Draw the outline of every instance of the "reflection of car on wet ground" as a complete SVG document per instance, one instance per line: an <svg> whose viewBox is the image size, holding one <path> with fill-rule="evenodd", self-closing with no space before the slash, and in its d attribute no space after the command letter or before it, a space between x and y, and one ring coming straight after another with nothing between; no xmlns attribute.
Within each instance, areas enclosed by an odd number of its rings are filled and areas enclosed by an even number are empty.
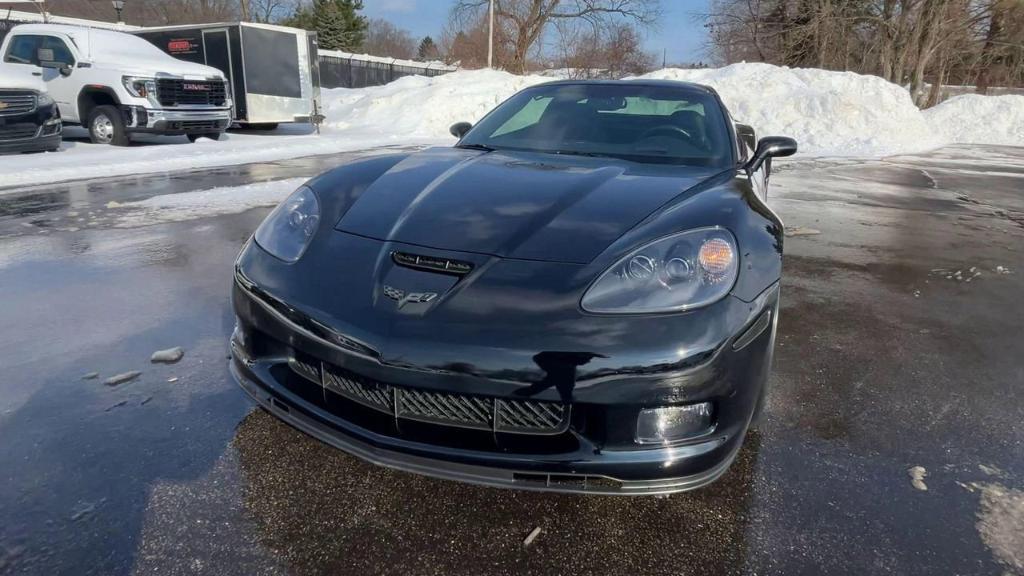
<svg viewBox="0 0 1024 576"><path fill-rule="evenodd" d="M25 78L11 74L0 63L0 153L48 151L56 151L61 145L61 119L57 105L47 92L41 81Z"/></svg>
<svg viewBox="0 0 1024 576"><path fill-rule="evenodd" d="M797 144L787 137L764 138L751 150L749 128L734 123L714 91L701 86L669 82L567 82L530 87L499 106L474 127L460 122L452 130L461 139L455 147L379 157L347 164L309 181L270 214L237 258L233 300L237 318L232 369L242 386L271 413L333 445L380 464L451 479L518 488L636 494L686 490L714 481L729 467L762 404L774 341L782 250L782 223L765 204L769 157L793 154Z"/></svg>

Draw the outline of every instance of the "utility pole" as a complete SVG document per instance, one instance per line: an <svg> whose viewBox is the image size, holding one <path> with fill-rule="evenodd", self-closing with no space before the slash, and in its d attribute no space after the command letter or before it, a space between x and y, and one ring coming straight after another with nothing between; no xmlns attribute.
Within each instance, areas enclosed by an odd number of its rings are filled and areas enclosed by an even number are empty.
<svg viewBox="0 0 1024 576"><path fill-rule="evenodd" d="M488 56L487 63L489 69L493 69L493 49L494 27L494 0L489 0L489 24L488 47Z"/></svg>
<svg viewBox="0 0 1024 576"><path fill-rule="evenodd" d="M250 21L250 11L249 0L240 0L240 20L246 22Z"/></svg>

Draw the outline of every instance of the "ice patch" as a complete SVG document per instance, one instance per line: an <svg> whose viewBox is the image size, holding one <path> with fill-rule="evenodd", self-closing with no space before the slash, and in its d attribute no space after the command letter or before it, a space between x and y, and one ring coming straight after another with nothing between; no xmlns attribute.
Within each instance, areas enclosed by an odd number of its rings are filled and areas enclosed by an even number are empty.
<svg viewBox="0 0 1024 576"><path fill-rule="evenodd" d="M1006 487L997 483L972 484L972 488L981 489L981 503L976 528L982 540L1000 562L1012 568L1019 574L1024 574L1024 492Z"/></svg>

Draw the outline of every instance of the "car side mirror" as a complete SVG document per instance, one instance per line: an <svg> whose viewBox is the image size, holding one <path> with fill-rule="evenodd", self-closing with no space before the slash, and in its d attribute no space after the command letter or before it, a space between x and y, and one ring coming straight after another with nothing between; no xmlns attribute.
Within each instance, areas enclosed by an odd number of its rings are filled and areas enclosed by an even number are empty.
<svg viewBox="0 0 1024 576"><path fill-rule="evenodd" d="M759 140L753 156L744 167L748 175L758 170L765 161L771 158L790 156L797 152L797 143L793 138L778 136L769 136Z"/></svg>
<svg viewBox="0 0 1024 576"><path fill-rule="evenodd" d="M72 71L71 66L63 64L57 69L61 76L67 77L71 75Z"/></svg>
<svg viewBox="0 0 1024 576"><path fill-rule="evenodd" d="M461 139L472 127L471 123L462 121L464 122L458 122L450 126L450 133L457 138Z"/></svg>

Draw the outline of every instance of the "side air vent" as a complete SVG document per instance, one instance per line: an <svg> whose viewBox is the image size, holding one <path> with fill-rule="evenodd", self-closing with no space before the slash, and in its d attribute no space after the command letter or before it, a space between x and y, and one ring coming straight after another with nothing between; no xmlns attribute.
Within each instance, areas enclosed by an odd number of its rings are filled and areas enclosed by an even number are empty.
<svg viewBox="0 0 1024 576"><path fill-rule="evenodd" d="M393 261L400 266L442 273L462 276L470 272L473 268L473 264L465 261L455 260L395 251L391 253Z"/></svg>

